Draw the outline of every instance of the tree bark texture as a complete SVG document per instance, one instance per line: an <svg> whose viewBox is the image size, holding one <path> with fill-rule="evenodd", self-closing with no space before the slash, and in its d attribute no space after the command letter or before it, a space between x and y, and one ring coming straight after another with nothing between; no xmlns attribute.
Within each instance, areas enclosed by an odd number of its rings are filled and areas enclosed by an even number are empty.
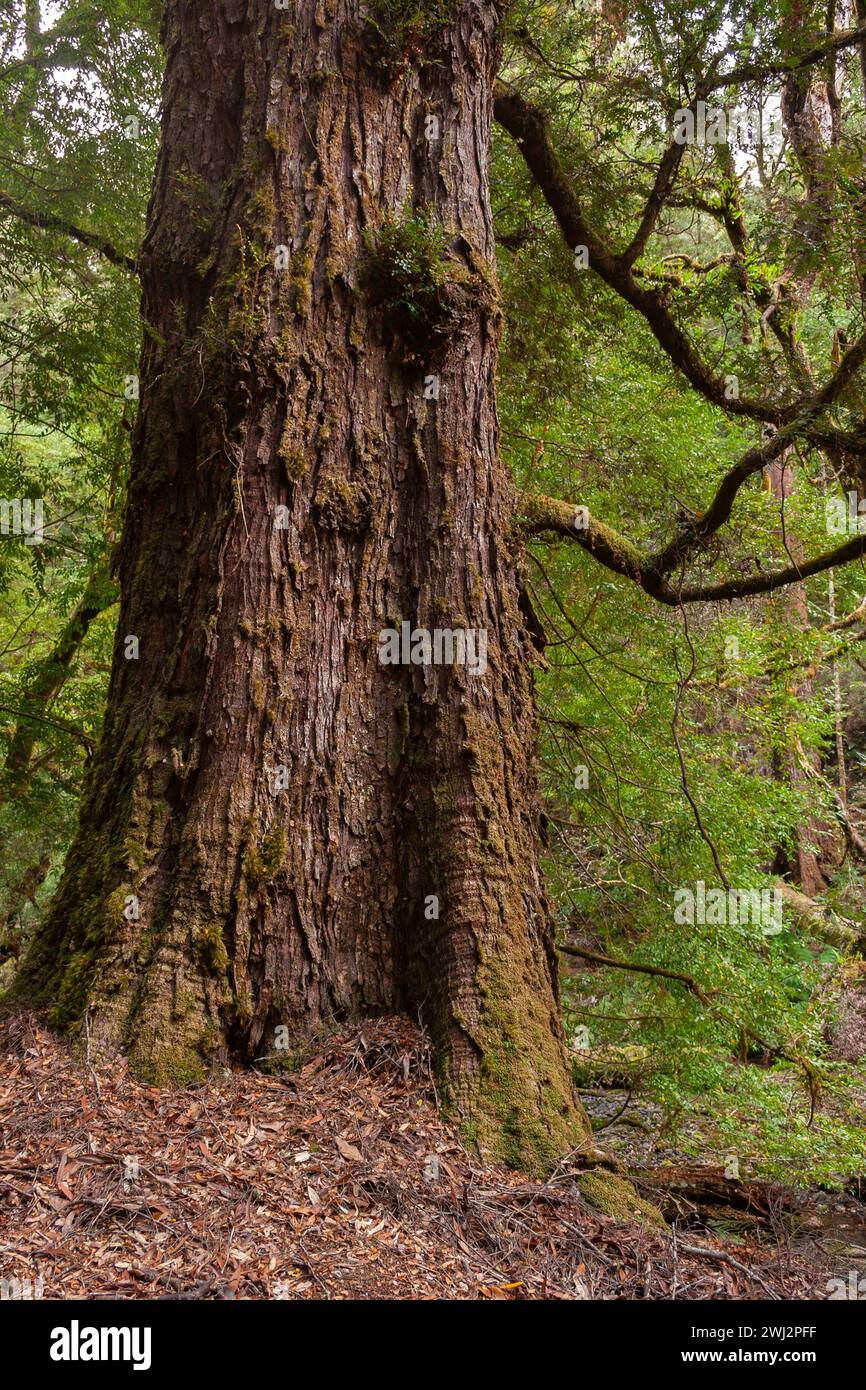
<svg viewBox="0 0 866 1390"><path fill-rule="evenodd" d="M428 1026L438 1052L443 1093L482 1150L537 1168L583 1139L561 1035L551 923L540 872L533 693L509 530L512 500L499 456L494 387L499 325L486 168L499 17L494 5L463 1L424 21L361 14L356 0L298 0L286 11L265 0L170 0L166 13L162 140L141 261L145 334L127 516L120 554L121 609L105 731L64 878L25 975L61 1025L87 1017L96 1052L128 1051L138 1072L156 1081L198 1079L214 1060L273 1054L276 1028L303 1040L333 1023L406 1009ZM378 634L405 621L424 628L484 630L489 647L483 675L458 664L381 665Z"/></svg>

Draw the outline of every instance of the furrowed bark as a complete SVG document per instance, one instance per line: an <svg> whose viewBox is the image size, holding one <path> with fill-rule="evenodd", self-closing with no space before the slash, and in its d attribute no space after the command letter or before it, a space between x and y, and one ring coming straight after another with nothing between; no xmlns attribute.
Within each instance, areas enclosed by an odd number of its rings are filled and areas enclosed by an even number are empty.
<svg viewBox="0 0 866 1390"><path fill-rule="evenodd" d="M551 921L540 876L533 695L513 561L507 543L512 501L500 459L493 387L499 331L486 167L499 14L491 4L457 3L443 19L393 33L362 20L356 0L298 0L290 15L267 1L171 0L163 26L167 55L162 142L140 265L145 333L127 520L121 548L121 612L103 741L54 909L26 967L25 983L54 1004L54 1022L76 1024L88 1011L94 1051L127 1050L138 1072L157 1081L198 1079L213 1060L271 1054L278 1027L296 1042L336 1022L400 1008L421 1017L438 1048L443 1093L483 1150L538 1169L585 1138L560 1034ZM487 633L487 666L380 664L379 633L401 625Z"/></svg>

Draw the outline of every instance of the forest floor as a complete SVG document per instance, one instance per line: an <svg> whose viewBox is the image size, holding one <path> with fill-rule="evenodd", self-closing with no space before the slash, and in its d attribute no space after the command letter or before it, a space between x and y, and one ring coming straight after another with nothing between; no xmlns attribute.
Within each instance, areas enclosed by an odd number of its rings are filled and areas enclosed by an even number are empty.
<svg viewBox="0 0 866 1390"><path fill-rule="evenodd" d="M478 1162L438 1115L428 1050L418 1031L405 1019L385 1019L332 1036L293 1073L231 1072L196 1089L168 1092L134 1082L122 1063L89 1067L30 1016L17 1014L0 1026L0 1279L32 1280L44 1298L365 1299L663 1299L824 1298L835 1264L826 1247L796 1241L779 1214L787 1202L767 1202L768 1215L730 1240L692 1216L663 1231L616 1220L594 1209L579 1189L580 1174L567 1161L544 1183Z"/></svg>

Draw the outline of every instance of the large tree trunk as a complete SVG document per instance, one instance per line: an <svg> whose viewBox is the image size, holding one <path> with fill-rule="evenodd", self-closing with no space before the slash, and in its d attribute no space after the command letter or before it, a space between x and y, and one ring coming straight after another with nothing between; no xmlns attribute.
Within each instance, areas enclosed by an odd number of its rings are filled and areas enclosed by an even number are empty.
<svg viewBox="0 0 866 1390"><path fill-rule="evenodd" d="M336 1021L405 1008L426 1023L437 1047L445 1096L484 1149L536 1168L583 1138L559 1028L551 925L538 864L533 695L509 536L510 495L498 455L494 389L498 320L486 171L498 18L494 5L460 0L448 20L390 29L360 19L357 0L299 0L285 13L270 0L169 0L163 31L167 55L161 147L141 264L145 334L128 512L120 554L121 613L103 742L63 881L26 975L61 1024L88 1018L93 1049L127 1050L138 1072L158 1081L199 1077L211 1060L273 1053L276 1028L299 1040ZM405 621L425 628L486 630L487 670L454 665L380 665L378 634Z"/></svg>

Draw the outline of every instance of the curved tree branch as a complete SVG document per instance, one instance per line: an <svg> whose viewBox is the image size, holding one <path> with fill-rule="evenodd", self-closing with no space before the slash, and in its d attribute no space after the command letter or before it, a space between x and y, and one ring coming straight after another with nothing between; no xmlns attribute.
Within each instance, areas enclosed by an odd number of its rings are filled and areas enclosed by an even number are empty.
<svg viewBox="0 0 866 1390"><path fill-rule="evenodd" d="M702 1003L709 1005L710 1001L706 993L692 977L684 973L664 968L631 961L625 961L568 944L562 943L557 947L563 953L576 956L604 966L678 981L684 984Z"/></svg>
<svg viewBox="0 0 866 1390"><path fill-rule="evenodd" d="M112 264L133 273L137 273L137 260L117 250L109 241L70 222L64 218L51 213L30 209L0 189L0 211L5 211L28 225L65 236L94 251Z"/></svg>
<svg viewBox="0 0 866 1390"><path fill-rule="evenodd" d="M781 425L797 408L743 398L728 399L726 382L708 367L668 310L660 291L642 286L633 275L626 251L624 258L615 255L588 222L553 146L546 116L516 91L497 81L494 96L494 117L513 136L532 176L554 214L569 248L586 246L590 267L644 318L662 348L684 375L706 398L726 412Z"/></svg>
<svg viewBox="0 0 866 1390"><path fill-rule="evenodd" d="M817 64L830 55L850 47L866 42L866 26L840 31L826 37L804 52L777 63L760 63L744 64L722 74L717 75L704 85L707 92L745 83L763 81L772 77L786 75Z"/></svg>
<svg viewBox="0 0 866 1390"><path fill-rule="evenodd" d="M517 529L525 538L547 532L557 534L577 543L608 569L632 580L651 597L668 606L697 602L730 600L773 591L866 555L866 534L858 535L831 551L780 570L758 573L713 584L674 586L659 568L660 555L646 556L629 540L605 524L589 516L587 510L554 498L533 494L521 493Z"/></svg>
<svg viewBox="0 0 866 1390"><path fill-rule="evenodd" d="M642 315L667 356L705 398L727 413L781 426L792 423L806 411L817 414L836 401L866 359L866 338L861 338L845 357L836 372L814 397L779 403L730 396L725 378L716 374L701 357L669 311L662 291L644 286L634 276L630 258L635 242L619 257L589 223L554 147L546 114L500 80L495 84L494 115L498 123L512 135L532 176L554 214L569 248L586 246L590 267L617 293ZM656 178L656 196L671 181L671 165ZM654 215L649 204L643 216L651 225Z"/></svg>

